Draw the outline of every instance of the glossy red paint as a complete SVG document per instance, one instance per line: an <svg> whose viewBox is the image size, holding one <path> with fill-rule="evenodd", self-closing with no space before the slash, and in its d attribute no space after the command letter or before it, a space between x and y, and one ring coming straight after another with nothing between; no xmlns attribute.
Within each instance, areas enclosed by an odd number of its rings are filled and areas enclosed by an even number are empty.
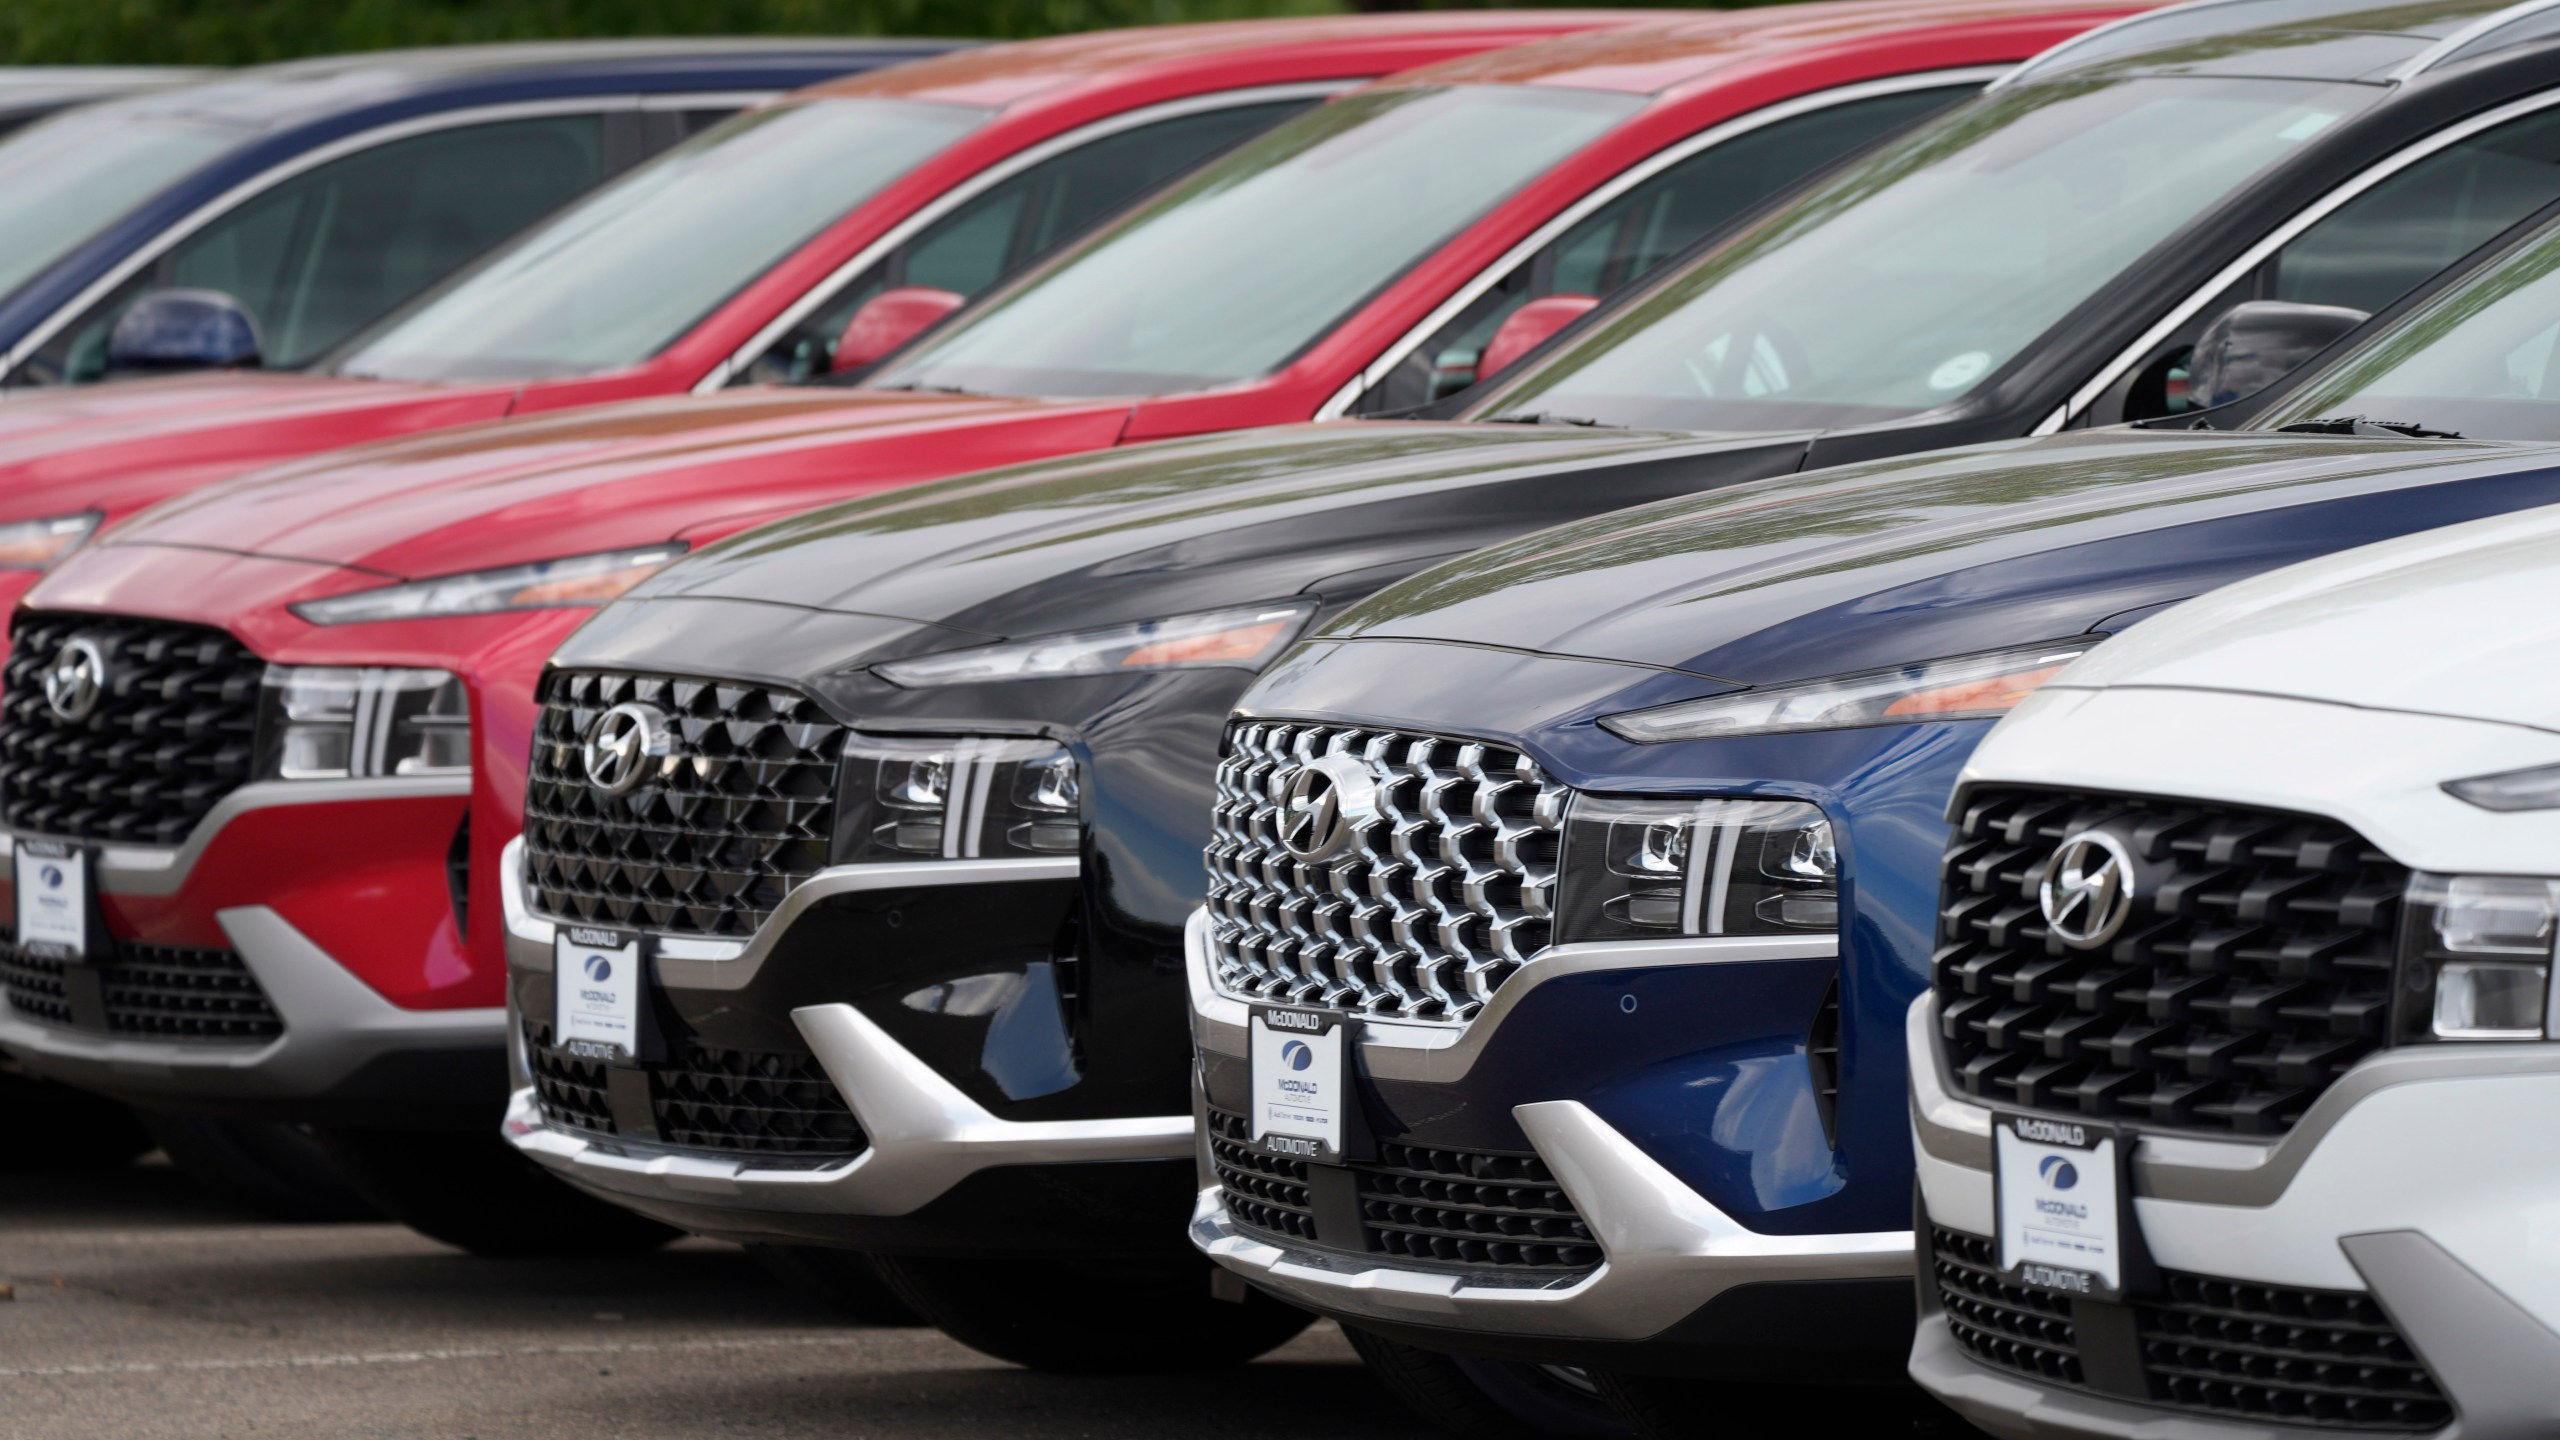
<svg viewBox="0 0 2560 1440"><path fill-rule="evenodd" d="M2015 61L2124 10L2119 7L2050 12L2027 4L1826 6L1669 20L1625 31L1625 43L1567 42L1547 69L1515 53L1502 84L1598 75L1656 96L1650 105L1485 216L1367 303L1292 364L1262 379L1204 394L1070 402L848 390L747 390L518 419L360 448L242 479L163 505L67 560L28 599L31 607L153 615L225 627L272 662L436 667L466 676L474 688L471 982L451 991L454 1005L498 1004L504 969L494 879L501 847L516 834L536 681L544 658L585 612L568 610L326 627L301 621L291 604L387 583L675 539L699 543L824 502L923 479L1162 436L1305 419L1462 285L1593 188L1671 143L1781 99L1895 74ZM1423 85L1450 73L1486 78L1459 65L1390 82ZM414 957L383 956L389 974L414 967Z"/></svg>
<svg viewBox="0 0 2560 1440"><path fill-rule="evenodd" d="M803 95L886 96L987 106L1001 112L849 213L735 295L647 364L606 374L492 383L412 385L317 374L228 373L15 394L0 402L0 524L100 510L112 522L156 501L274 463L359 443L509 415L687 392L711 375L782 312L910 216L990 167L1096 121L1195 96L1279 84L1366 79L1499 47L1625 21L1642 12L1519 10L1175 25L1081 35L966 51L810 88ZM14 602L26 582L0 574L0 601Z"/></svg>

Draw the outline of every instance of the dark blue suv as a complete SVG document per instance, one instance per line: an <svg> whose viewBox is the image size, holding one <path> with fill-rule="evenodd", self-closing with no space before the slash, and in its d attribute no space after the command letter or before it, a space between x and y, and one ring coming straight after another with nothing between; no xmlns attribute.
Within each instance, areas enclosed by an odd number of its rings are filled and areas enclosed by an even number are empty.
<svg viewBox="0 0 2560 1440"><path fill-rule="evenodd" d="M354 55L274 65L86 107L13 132L0 146L0 386L85 382L105 374L108 332L141 294L166 289L222 291L250 314L268 367L306 364L558 206L742 106L781 91L953 48L946 42L697 39L483 46Z"/></svg>

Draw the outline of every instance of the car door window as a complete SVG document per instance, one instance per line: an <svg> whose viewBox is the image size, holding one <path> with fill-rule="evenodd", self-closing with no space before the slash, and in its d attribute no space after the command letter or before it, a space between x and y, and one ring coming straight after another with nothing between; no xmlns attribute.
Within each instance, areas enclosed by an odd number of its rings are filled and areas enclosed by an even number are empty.
<svg viewBox="0 0 2560 1440"><path fill-rule="evenodd" d="M2204 326L2234 305L2257 298L2380 311L2506 229L2560 199L2560 105L2476 134L2420 159L2323 217L2205 305L2120 386L2121 395L2105 397L2088 412L2092 423L2158 418L2187 410L2186 362Z"/></svg>
<svg viewBox="0 0 2560 1440"><path fill-rule="evenodd" d="M744 368L733 383L791 383L828 373L836 341L856 310L883 289L921 285L972 297L1045 256L1141 193L1316 103L1310 98L1231 106L1167 119L1101 138L1026 169L973 197L849 280Z"/></svg>
<svg viewBox="0 0 2560 1440"><path fill-rule="evenodd" d="M204 288L227 292L247 307L258 327L265 364L274 369L305 365L549 212L595 186L603 176L601 116L578 114L476 124L395 140L314 168L252 196L181 241L51 339L11 379L17 383L85 382L102 376L106 335L135 298L157 288Z"/></svg>
<svg viewBox="0 0 2560 1440"><path fill-rule="evenodd" d="M1637 279L1768 197L1844 156L1973 94L1981 87L1967 82L1839 103L1759 127L1672 164L1596 210L1509 273L1421 343L1350 407L1353 414L1376 414L1422 406L1465 389L1474 382L1477 357L1505 319L1530 300L1557 294L1603 297Z"/></svg>

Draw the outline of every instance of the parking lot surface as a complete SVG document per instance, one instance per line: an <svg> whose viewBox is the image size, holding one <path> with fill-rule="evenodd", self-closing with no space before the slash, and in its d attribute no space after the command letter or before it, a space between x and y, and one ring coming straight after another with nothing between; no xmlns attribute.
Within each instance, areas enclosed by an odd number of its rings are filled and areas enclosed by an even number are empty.
<svg viewBox="0 0 2560 1440"><path fill-rule="evenodd" d="M862 1326L772 1280L731 1247L691 1240L644 1259L613 1263L474 1260L390 1224L277 1225L215 1206L166 1165L147 1163L103 1176L0 1176L0 1276L15 1292L0 1308L0 1434L12 1440L244 1436L276 1437L823 1436L844 1440L964 1437L1404 1437L1417 1429L1374 1388L1335 1329L1321 1325L1257 1365L1256 1383L1239 1389L1234 1378L1067 1378L1038 1375L983 1358L927 1329Z"/></svg>

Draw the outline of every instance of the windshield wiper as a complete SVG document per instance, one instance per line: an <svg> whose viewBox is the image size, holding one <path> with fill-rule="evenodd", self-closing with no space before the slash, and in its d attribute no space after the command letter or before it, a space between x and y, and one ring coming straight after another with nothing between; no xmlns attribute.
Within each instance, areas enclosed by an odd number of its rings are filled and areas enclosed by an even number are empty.
<svg viewBox="0 0 2560 1440"><path fill-rule="evenodd" d="M909 382L903 384L870 386L874 389L903 392L973 396L984 396L990 393L950 384L919 382Z"/></svg>
<svg viewBox="0 0 2560 1440"><path fill-rule="evenodd" d="M1509 414L1486 417L1485 423L1539 425L1565 425L1589 428L1624 428L1593 418L1541 411Z"/></svg>
<svg viewBox="0 0 2560 1440"><path fill-rule="evenodd" d="M2360 415L2302 421L2275 427L2279 433L2292 433L2433 439L2465 438L2457 432L2432 429L2416 422L2373 420Z"/></svg>

